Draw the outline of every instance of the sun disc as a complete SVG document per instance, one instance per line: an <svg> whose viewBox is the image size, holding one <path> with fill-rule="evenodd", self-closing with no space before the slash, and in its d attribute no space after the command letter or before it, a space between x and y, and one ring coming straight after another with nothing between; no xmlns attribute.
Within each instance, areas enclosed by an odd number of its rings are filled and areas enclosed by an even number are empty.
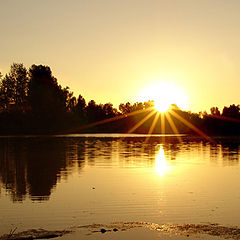
<svg viewBox="0 0 240 240"><path fill-rule="evenodd" d="M167 102L154 100L154 106L157 111L161 113L163 113L167 111L170 107L170 104L168 103Z"/></svg>
<svg viewBox="0 0 240 240"><path fill-rule="evenodd" d="M156 111L160 112L161 113L165 112L170 109L172 104L176 104L180 109L186 110L188 105L187 95L186 95L183 90L176 85L168 82L157 82L159 83L152 84L147 87L140 92L139 99L140 101L144 101L153 100Z"/></svg>

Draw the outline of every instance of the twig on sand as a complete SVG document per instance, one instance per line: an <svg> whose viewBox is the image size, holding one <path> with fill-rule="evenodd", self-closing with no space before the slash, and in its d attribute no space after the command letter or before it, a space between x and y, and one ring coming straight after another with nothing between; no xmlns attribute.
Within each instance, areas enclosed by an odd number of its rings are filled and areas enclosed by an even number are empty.
<svg viewBox="0 0 240 240"><path fill-rule="evenodd" d="M64 235L65 234L73 232L69 230L55 231L50 231L42 229L32 229L30 230L17 233L13 233L15 232L17 228L16 228L12 230L11 230L9 234L6 234L2 236L0 236L0 240L24 240L43 239L47 239L59 237Z"/></svg>
<svg viewBox="0 0 240 240"><path fill-rule="evenodd" d="M12 235L13 235L17 228L16 226L14 229L10 229L10 234L9 232L8 238L10 239Z"/></svg>

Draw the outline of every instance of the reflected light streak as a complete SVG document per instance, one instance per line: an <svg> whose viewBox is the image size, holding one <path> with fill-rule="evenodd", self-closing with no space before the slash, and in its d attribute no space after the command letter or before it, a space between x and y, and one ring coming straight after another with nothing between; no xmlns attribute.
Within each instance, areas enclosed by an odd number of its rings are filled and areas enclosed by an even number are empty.
<svg viewBox="0 0 240 240"><path fill-rule="evenodd" d="M148 132L148 136L146 138L144 142L147 143L150 137L150 136L152 133L154 129L159 118L160 113L158 111L155 116L151 126Z"/></svg>
<svg viewBox="0 0 240 240"><path fill-rule="evenodd" d="M127 114L125 114L118 116L102 120L98 121L88 124L82 126L77 128L72 129L68 132L71 132L73 130L77 131L89 128L100 125L115 121L132 116L142 113L150 111L153 111L154 109L154 107L149 107L149 108L138 110L132 112Z"/></svg>
<svg viewBox="0 0 240 240"><path fill-rule="evenodd" d="M214 143L215 144L216 144L215 141L206 134L191 123L189 122L174 111L169 111L170 113L171 114L176 118L179 120L184 124L190 128L198 134L210 142Z"/></svg>
<svg viewBox="0 0 240 240"><path fill-rule="evenodd" d="M165 132L165 115L163 112L161 115L161 134L163 134L164 136Z"/></svg>
<svg viewBox="0 0 240 240"><path fill-rule="evenodd" d="M133 132L138 128L152 116L155 112L156 111L153 111L151 112L140 121L127 132L128 133L132 133Z"/></svg>
<svg viewBox="0 0 240 240"><path fill-rule="evenodd" d="M181 136L179 136L179 132L176 126L171 118L171 117L167 111L165 114L165 115L169 123L171 128L176 135L177 133L177 137L180 143L181 142L182 142Z"/></svg>
<svg viewBox="0 0 240 240"><path fill-rule="evenodd" d="M224 116L210 115L207 116L211 118L216 118L217 119L230 121L240 123L240 120L238 119L233 118Z"/></svg>
<svg viewBox="0 0 240 240"><path fill-rule="evenodd" d="M161 116L161 134L163 134L163 142L165 142L165 113L162 113Z"/></svg>
<svg viewBox="0 0 240 240"><path fill-rule="evenodd" d="M98 121L88 124L82 126L74 129L75 131L90 128L95 126L104 124L115 121L142 113L147 112L149 113L131 128L127 133L131 133L133 132L142 125L150 118L155 114L156 114L153 120L147 135L148 135L145 140L145 143L147 143L160 117L161 134L163 134L163 141L165 141L165 136L164 136L166 129L166 121L168 122L172 130L177 136L179 142L182 142L181 136L179 136L179 132L172 118L173 117L179 120L188 127L190 128L202 137L209 141L210 142L215 143L215 141L202 131L191 123L185 119L176 112L172 110L162 113L156 111L155 107L150 107L148 108L134 111L129 113L114 117ZM221 117L215 117L213 118L218 118L223 120L227 120L231 121L238 122L240 121L232 118L225 117L219 116ZM72 128L69 132L73 132Z"/></svg>
<svg viewBox="0 0 240 240"><path fill-rule="evenodd" d="M160 146L160 148L158 154L156 155L155 162L155 170L161 177L165 175L165 174L170 167L170 165L169 167L165 158L165 155L163 147L164 146Z"/></svg>

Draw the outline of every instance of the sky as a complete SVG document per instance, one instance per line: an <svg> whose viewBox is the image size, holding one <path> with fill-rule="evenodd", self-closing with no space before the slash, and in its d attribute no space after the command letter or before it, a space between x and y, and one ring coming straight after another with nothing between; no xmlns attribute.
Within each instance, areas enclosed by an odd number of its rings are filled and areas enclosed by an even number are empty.
<svg viewBox="0 0 240 240"><path fill-rule="evenodd" d="M41 64L50 66L54 75L62 86L69 86L76 97L80 94L88 101L93 99L98 103L112 102L116 108L120 103L139 101L140 92L152 85L164 82L179 87L188 99L187 109L195 112L207 110L214 106L222 107L240 103L240 4L240 0L94 0L43 0L39 1L27 0L0 0L1 11L0 18L0 71L4 74L8 72L12 63L23 63L27 68L34 64ZM161 96L161 88L158 92Z"/></svg>

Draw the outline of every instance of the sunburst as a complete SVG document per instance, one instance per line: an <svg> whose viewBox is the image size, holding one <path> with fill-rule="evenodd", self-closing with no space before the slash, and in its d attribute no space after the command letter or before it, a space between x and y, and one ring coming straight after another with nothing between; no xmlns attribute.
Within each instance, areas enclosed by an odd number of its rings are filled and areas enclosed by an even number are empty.
<svg viewBox="0 0 240 240"><path fill-rule="evenodd" d="M172 130L176 135L179 141L181 142L181 136L178 129L173 120L173 118L177 119L189 128L205 139L210 142L215 143L213 139L208 136L208 135L178 114L177 112L171 109L167 112L163 113L158 113L154 107L150 107L148 108L132 112L128 114L122 115L107 119L99 121L89 124L83 126L77 129L77 130L81 130L108 123L111 122L131 116L138 115L142 113L148 113L147 115L127 131L127 133L132 133L136 130L155 114L156 114L149 129L148 134L145 143L149 138L153 132L156 126L159 119L160 119L161 125L161 134L164 136L166 132L166 122L168 122Z"/></svg>
<svg viewBox="0 0 240 240"><path fill-rule="evenodd" d="M152 118L152 122L149 128L147 138L146 136L145 142L147 142L154 131L158 123L160 122L160 132L164 138L166 131L166 123L168 123L173 133L175 133L180 143L182 141L181 136L177 127L174 120L175 119L182 123L202 137L211 142L215 142L209 136L197 127L187 120L182 117L178 112L179 109L175 109L171 107L174 100L180 106L186 107L186 98L182 91L181 91L175 86L168 83L161 83L157 85L153 85L146 89L143 95L144 99L144 95L153 96L154 106L131 112L127 114L120 115L115 117L106 119L85 125L75 130L79 131L85 129L100 125L105 124L132 116L137 115L144 113L145 116L127 131L127 133L132 133L136 131L140 127L148 120ZM161 97L158 96L161 95Z"/></svg>

